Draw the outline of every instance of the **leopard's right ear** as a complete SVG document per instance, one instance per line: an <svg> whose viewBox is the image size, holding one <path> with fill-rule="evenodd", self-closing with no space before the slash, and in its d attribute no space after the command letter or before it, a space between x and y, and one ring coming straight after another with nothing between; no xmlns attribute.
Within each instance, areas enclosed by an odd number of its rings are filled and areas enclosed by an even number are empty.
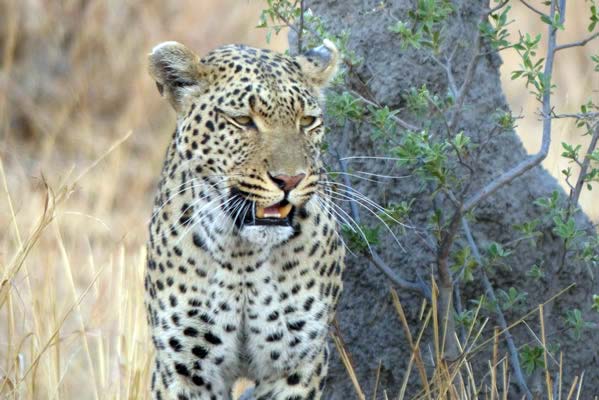
<svg viewBox="0 0 599 400"><path fill-rule="evenodd" d="M161 95L167 98L175 110L178 110L186 97L200 91L202 84L202 80L207 75L204 73L205 67L198 56L181 43L171 41L164 42L154 47L149 55L149 70L150 74L155 81L158 89Z"/></svg>

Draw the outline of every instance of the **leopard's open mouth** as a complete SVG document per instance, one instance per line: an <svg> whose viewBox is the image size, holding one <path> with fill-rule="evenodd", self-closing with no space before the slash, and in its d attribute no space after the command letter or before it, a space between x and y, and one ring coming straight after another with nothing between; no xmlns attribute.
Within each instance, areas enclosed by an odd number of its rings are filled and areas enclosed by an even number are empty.
<svg viewBox="0 0 599 400"><path fill-rule="evenodd" d="M237 189L233 189L231 196L240 197L244 199L241 204L233 202L237 206L232 210L225 206L225 211L233 218L236 225L239 229L245 226L293 226L293 219L295 212L295 207L285 199L278 203L265 207L258 206L256 203L246 199L243 193Z"/></svg>
<svg viewBox="0 0 599 400"><path fill-rule="evenodd" d="M247 226L292 226L292 224L295 207L284 199L283 201L265 208L255 205L254 206L250 215L246 215L242 222Z"/></svg>

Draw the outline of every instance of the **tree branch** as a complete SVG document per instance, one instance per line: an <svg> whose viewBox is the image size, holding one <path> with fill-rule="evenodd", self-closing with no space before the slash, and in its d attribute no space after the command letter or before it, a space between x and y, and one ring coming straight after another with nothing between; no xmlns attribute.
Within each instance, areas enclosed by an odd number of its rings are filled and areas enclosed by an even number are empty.
<svg viewBox="0 0 599 400"><path fill-rule="evenodd" d="M455 108L450 120L449 125L451 129L455 128L461 116L462 109L474 77L474 73L481 57L482 40L483 40L482 36L478 30L476 30L476 34L474 54L467 67L462 84L456 94ZM481 23L485 21L491 13L503 7L508 2L503 2L496 7L482 14L480 18ZM451 69L446 69L447 73L452 74ZM453 77L449 77L450 83L453 79Z"/></svg>
<svg viewBox="0 0 599 400"><path fill-rule="evenodd" d="M490 196L502 187L508 184L542 162L547 156L551 142L551 125L552 121L551 112L551 82L556 44L556 28L549 26L548 45L544 74L547 79L547 84L543 91L542 102L542 106L543 126L541 147L538 153L522 161L497 177L467 199L462 207L461 212L465 213ZM551 19L555 14L555 0L551 4Z"/></svg>
<svg viewBox="0 0 599 400"><path fill-rule="evenodd" d="M419 293L428 300L430 301L432 297L430 288L423 281L415 282L409 281L404 279L393 271L377 253L374 249L371 252L366 254L366 258L386 276L393 284L399 288Z"/></svg>
<svg viewBox="0 0 599 400"><path fill-rule="evenodd" d="M298 37L297 38L297 42L298 54L302 54L302 44L304 25L304 16L305 4L305 0L300 0L300 15L299 28L297 33Z"/></svg>
<svg viewBox="0 0 599 400"><path fill-rule="evenodd" d="M597 32L584 39L579 41L561 45L555 47L554 52L570 48L584 46L591 41L599 37L599 32Z"/></svg>
<svg viewBox="0 0 599 400"><path fill-rule="evenodd" d="M568 205L564 219L564 220L568 220L577 207L580 195L584 186L586 176L591 160L589 157L592 154L596 147L599 139L599 125L596 124L594 129L593 134L582 163L577 159L573 160L580 166L580 171L574 186L566 178L566 182L570 189L570 194L568 200ZM568 239L564 239L559 251L558 256L559 263L557 269L558 272L564 268L566 261L566 257L568 250L568 246L570 242Z"/></svg>
<svg viewBox="0 0 599 400"><path fill-rule="evenodd" d="M542 17L549 18L549 15L546 14L536 8L530 4L525 0L520 0L521 3L535 13Z"/></svg>
<svg viewBox="0 0 599 400"><path fill-rule="evenodd" d="M529 400L533 398L531 393L527 385L520 365L518 352L504 316L499 305L492 286L485 271L482 267L482 258L473 237L468 223L466 219L462 217L462 227L469 245L472 251L473 256L481 268L482 276L482 282L487 296L495 306L495 310L496 316L507 345L510 356L510 360L518 386L523 394L524 393Z"/></svg>
<svg viewBox="0 0 599 400"><path fill-rule="evenodd" d="M583 161L580 168L580 173L570 200L570 207L575 207L578 203L580 195L582 191L587 173L589 167L591 162L591 158L589 156L593 153L597 146L599 139L599 124L596 124L592 135L591 140Z"/></svg>

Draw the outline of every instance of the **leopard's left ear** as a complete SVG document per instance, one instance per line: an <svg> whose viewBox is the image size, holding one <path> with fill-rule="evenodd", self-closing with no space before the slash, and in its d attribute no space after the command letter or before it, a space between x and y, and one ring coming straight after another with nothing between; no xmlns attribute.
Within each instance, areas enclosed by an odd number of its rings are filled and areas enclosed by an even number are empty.
<svg viewBox="0 0 599 400"><path fill-rule="evenodd" d="M149 71L154 80L161 95L167 98L175 110L179 110L187 95L201 88L202 80L205 75L205 67L198 56L192 51L182 44L171 41L169 42L164 42L154 47L152 51L149 55Z"/></svg>
<svg viewBox="0 0 599 400"><path fill-rule="evenodd" d="M300 66L303 73L314 86L321 88L325 87L336 72L339 56L339 52L336 46L329 40L325 39L322 45L306 52L296 57L296 59Z"/></svg>

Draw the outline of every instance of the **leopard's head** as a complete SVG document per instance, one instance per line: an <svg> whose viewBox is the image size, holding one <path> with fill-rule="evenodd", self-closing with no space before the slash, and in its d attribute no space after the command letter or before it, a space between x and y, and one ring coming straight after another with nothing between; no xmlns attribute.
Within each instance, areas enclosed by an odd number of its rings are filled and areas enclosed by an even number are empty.
<svg viewBox="0 0 599 400"><path fill-rule="evenodd" d="M291 234L295 215L322 189L323 170L320 158L320 147L324 132L321 103L321 92L337 69L338 51L331 42L325 41L321 46L295 57L239 45L222 46L201 58L179 42L165 42L155 47L150 55L150 71L161 94L167 98L177 113L178 125L175 137L177 152L183 167L196 179L210 182L222 192L221 204L241 233L248 237L263 236L285 238Z"/></svg>

